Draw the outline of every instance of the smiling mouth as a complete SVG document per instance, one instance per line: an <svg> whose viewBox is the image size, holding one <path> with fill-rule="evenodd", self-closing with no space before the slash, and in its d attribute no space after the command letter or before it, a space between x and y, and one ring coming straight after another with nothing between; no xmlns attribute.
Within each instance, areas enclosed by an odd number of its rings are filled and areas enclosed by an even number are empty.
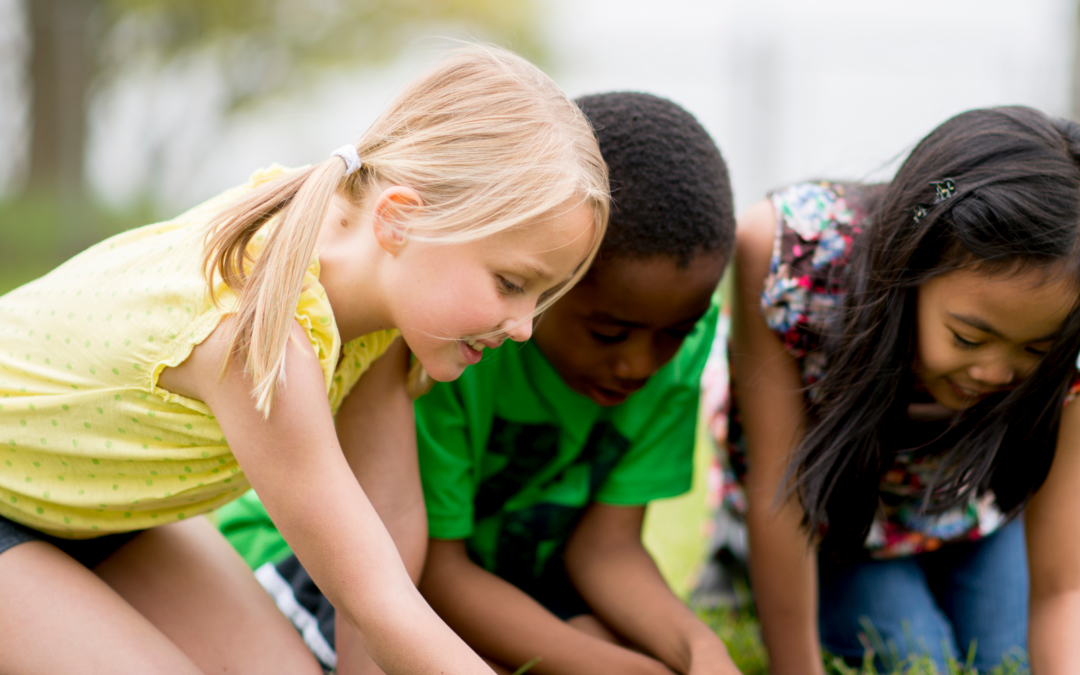
<svg viewBox="0 0 1080 675"><path fill-rule="evenodd" d="M960 385L950 379L948 382L954 392L962 398L969 399L980 399L994 393L999 390L979 390L967 388Z"/></svg>
<svg viewBox="0 0 1080 675"><path fill-rule="evenodd" d="M590 398L602 405L616 405L623 402L630 396L642 387L633 387L629 389L613 389L593 384L589 386Z"/></svg>
<svg viewBox="0 0 1080 675"><path fill-rule="evenodd" d="M460 346L460 350L466 361L470 364L476 364L482 359L482 351L485 345L474 339L462 339L457 342Z"/></svg>

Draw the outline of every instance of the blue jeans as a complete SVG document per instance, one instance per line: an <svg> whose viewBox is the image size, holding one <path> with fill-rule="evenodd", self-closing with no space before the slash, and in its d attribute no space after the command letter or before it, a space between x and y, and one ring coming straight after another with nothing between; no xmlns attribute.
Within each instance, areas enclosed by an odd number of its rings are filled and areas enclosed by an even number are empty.
<svg viewBox="0 0 1080 675"><path fill-rule="evenodd" d="M909 654L928 654L943 673L946 655L965 660L972 640L977 641L974 664L981 673L1000 663L1004 654L1027 648L1028 570L1022 518L1017 519L988 537L975 542L950 544L935 552L894 559L865 561L837 567L822 561L819 576L819 626L823 646L832 653L851 659L861 658L864 651L857 634L865 631L859 619L866 617L888 645L891 640L902 660Z"/></svg>

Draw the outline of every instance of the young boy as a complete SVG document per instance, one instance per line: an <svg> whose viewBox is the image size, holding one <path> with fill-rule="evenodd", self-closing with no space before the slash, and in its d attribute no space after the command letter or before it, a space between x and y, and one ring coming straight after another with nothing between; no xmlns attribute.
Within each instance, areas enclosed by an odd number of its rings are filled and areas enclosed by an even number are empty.
<svg viewBox="0 0 1080 675"><path fill-rule="evenodd" d="M670 591L640 540L646 503L685 492L690 487L699 380L718 317L713 295L733 245L734 219L726 167L715 145L694 118L673 103L645 94L618 93L585 97L578 102L593 124L610 171L613 200L611 221L600 254L586 278L538 320L531 342L490 352L456 382L440 384L416 403L417 443L431 540L419 589L444 620L500 672L509 672L539 656L534 673L737 673L719 639ZM259 576L285 609L300 599L315 615L299 622L322 627L314 641L333 645L331 611L292 556L275 568L263 567Z"/></svg>

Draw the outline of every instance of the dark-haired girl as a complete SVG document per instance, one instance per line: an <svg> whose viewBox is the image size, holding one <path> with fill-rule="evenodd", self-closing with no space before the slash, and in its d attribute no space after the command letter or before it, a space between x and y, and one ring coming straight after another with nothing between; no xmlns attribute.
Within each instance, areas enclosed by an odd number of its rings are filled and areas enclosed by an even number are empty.
<svg viewBox="0 0 1080 675"><path fill-rule="evenodd" d="M737 407L731 417L732 464L745 490L753 588L774 674L821 672L820 648L853 660L863 655L864 616L899 655L928 652L941 668L947 655L965 658L973 644L980 671L999 663L1009 650L1027 649L1037 674L1080 672L1080 404L1069 403L1078 386L1076 365L1080 338L1080 126L1025 108L972 110L948 120L917 145L890 184L812 183L779 190L740 218L736 252L737 274L730 357Z"/></svg>

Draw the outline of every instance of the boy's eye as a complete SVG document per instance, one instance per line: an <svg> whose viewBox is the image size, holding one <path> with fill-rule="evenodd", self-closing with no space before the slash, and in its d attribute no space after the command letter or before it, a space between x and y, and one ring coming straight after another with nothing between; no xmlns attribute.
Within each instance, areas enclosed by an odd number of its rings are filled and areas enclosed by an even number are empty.
<svg viewBox="0 0 1080 675"><path fill-rule="evenodd" d="M665 331L667 335L678 340L682 340L686 338L692 331L691 329L669 329Z"/></svg>
<svg viewBox="0 0 1080 675"><path fill-rule="evenodd" d="M524 290L522 286L517 285L501 276L497 276L503 291L509 294L524 294Z"/></svg>
<svg viewBox="0 0 1080 675"><path fill-rule="evenodd" d="M604 344L614 344L623 341L626 337L627 333L623 332L614 334L602 333L594 330L590 332L594 339Z"/></svg>

